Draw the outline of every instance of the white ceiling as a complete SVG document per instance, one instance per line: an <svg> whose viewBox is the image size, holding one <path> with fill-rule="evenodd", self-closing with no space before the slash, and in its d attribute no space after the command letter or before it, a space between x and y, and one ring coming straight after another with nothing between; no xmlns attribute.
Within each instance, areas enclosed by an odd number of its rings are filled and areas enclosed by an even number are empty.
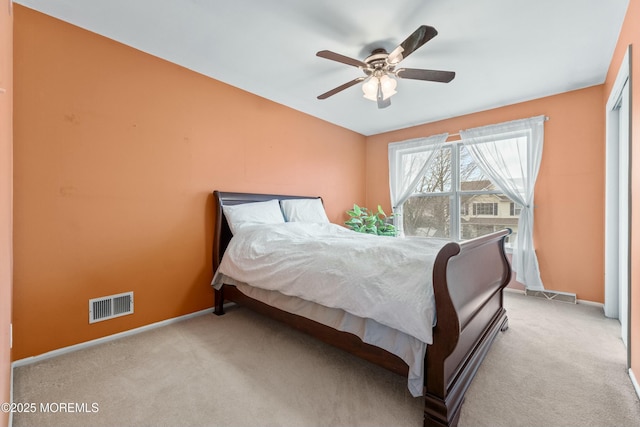
<svg viewBox="0 0 640 427"><path fill-rule="evenodd" d="M314 0L17 0L16 2L255 94L365 135L370 135L528 100L603 83L629 0ZM364 99L358 84L325 100L315 99L318 95L362 75L357 68L314 56L317 51L324 49L362 60L376 47L385 47L389 52L423 24L435 27L439 34L403 61L401 67L456 71L456 78L448 84L401 79L390 108L378 110L375 102Z"/></svg>

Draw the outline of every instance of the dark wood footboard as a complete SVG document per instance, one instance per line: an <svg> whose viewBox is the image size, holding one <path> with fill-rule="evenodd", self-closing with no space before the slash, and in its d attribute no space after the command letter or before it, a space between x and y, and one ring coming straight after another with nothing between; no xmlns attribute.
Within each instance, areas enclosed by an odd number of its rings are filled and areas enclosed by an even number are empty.
<svg viewBox="0 0 640 427"><path fill-rule="evenodd" d="M425 426L457 426L464 395L498 332L507 328L506 311L503 306L503 290L510 281L511 269L504 251L504 240L511 230L504 230L499 232L461 243L448 243L439 253L434 264L433 281L437 315L437 322L433 332L433 344L428 346L426 360Z"/></svg>
<svg viewBox="0 0 640 427"><path fill-rule="evenodd" d="M433 283L436 306L437 322L433 332L433 344L428 346L425 361L425 393L424 426L457 426L465 393L498 332L507 326L506 312L503 306L503 290L510 280L511 270L504 251L504 242L511 230L504 230L485 236L460 243L451 242L443 247L436 258L433 271ZM246 296L231 285L224 285L215 295L215 312L219 315L224 313L223 301L232 301L281 321L297 329L401 375L407 375L408 366L398 357L384 350L364 343L354 335L336 330L300 316L282 311ZM213 266L215 272L232 235L222 211L222 205L281 199L299 198L303 196L290 196L224 192L214 191L216 217L213 253Z"/></svg>

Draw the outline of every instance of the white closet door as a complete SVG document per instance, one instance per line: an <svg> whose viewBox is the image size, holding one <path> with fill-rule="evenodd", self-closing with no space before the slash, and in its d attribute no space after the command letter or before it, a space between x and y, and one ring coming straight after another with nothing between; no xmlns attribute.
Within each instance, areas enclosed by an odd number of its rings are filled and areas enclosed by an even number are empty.
<svg viewBox="0 0 640 427"><path fill-rule="evenodd" d="M630 226L629 228L630 216L629 204L630 198L630 172L629 119L629 100L628 81L624 87L621 94L619 113L619 208L619 247L618 251L619 255L619 288L619 307L618 311L621 324L621 336L625 346L627 345L628 327L629 282L630 258Z"/></svg>

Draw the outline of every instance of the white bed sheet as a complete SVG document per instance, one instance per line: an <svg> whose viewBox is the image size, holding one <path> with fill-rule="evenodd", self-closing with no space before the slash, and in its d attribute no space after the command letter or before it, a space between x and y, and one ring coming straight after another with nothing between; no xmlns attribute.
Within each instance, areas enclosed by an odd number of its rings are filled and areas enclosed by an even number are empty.
<svg viewBox="0 0 640 427"><path fill-rule="evenodd" d="M357 233L335 224L301 223L293 222L244 228L231 239L212 281L214 288L221 285L223 275L258 288L277 291L283 294L314 302L326 307L337 308L358 317L372 319L381 324L405 333L427 344L432 344L432 329L435 319L435 303L432 285L432 269L435 256L446 241L422 238L401 238L378 236Z"/></svg>

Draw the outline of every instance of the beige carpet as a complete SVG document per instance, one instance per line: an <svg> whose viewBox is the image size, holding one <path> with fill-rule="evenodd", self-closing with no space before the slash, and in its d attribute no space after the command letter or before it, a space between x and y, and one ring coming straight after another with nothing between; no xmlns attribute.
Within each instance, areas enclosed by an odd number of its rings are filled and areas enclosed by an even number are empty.
<svg viewBox="0 0 640 427"><path fill-rule="evenodd" d="M13 426L357 426L421 426L423 401L407 393L405 379L325 345L242 308L233 308L223 317L207 315L15 369L14 374L14 402L35 403L37 412L14 414ZM499 335L467 394L459 426L640 426L640 404L625 368L625 350L619 338L619 323L604 317L599 307L554 302L508 293L505 298L511 329ZM61 409L64 405L82 411L71 413Z"/></svg>

